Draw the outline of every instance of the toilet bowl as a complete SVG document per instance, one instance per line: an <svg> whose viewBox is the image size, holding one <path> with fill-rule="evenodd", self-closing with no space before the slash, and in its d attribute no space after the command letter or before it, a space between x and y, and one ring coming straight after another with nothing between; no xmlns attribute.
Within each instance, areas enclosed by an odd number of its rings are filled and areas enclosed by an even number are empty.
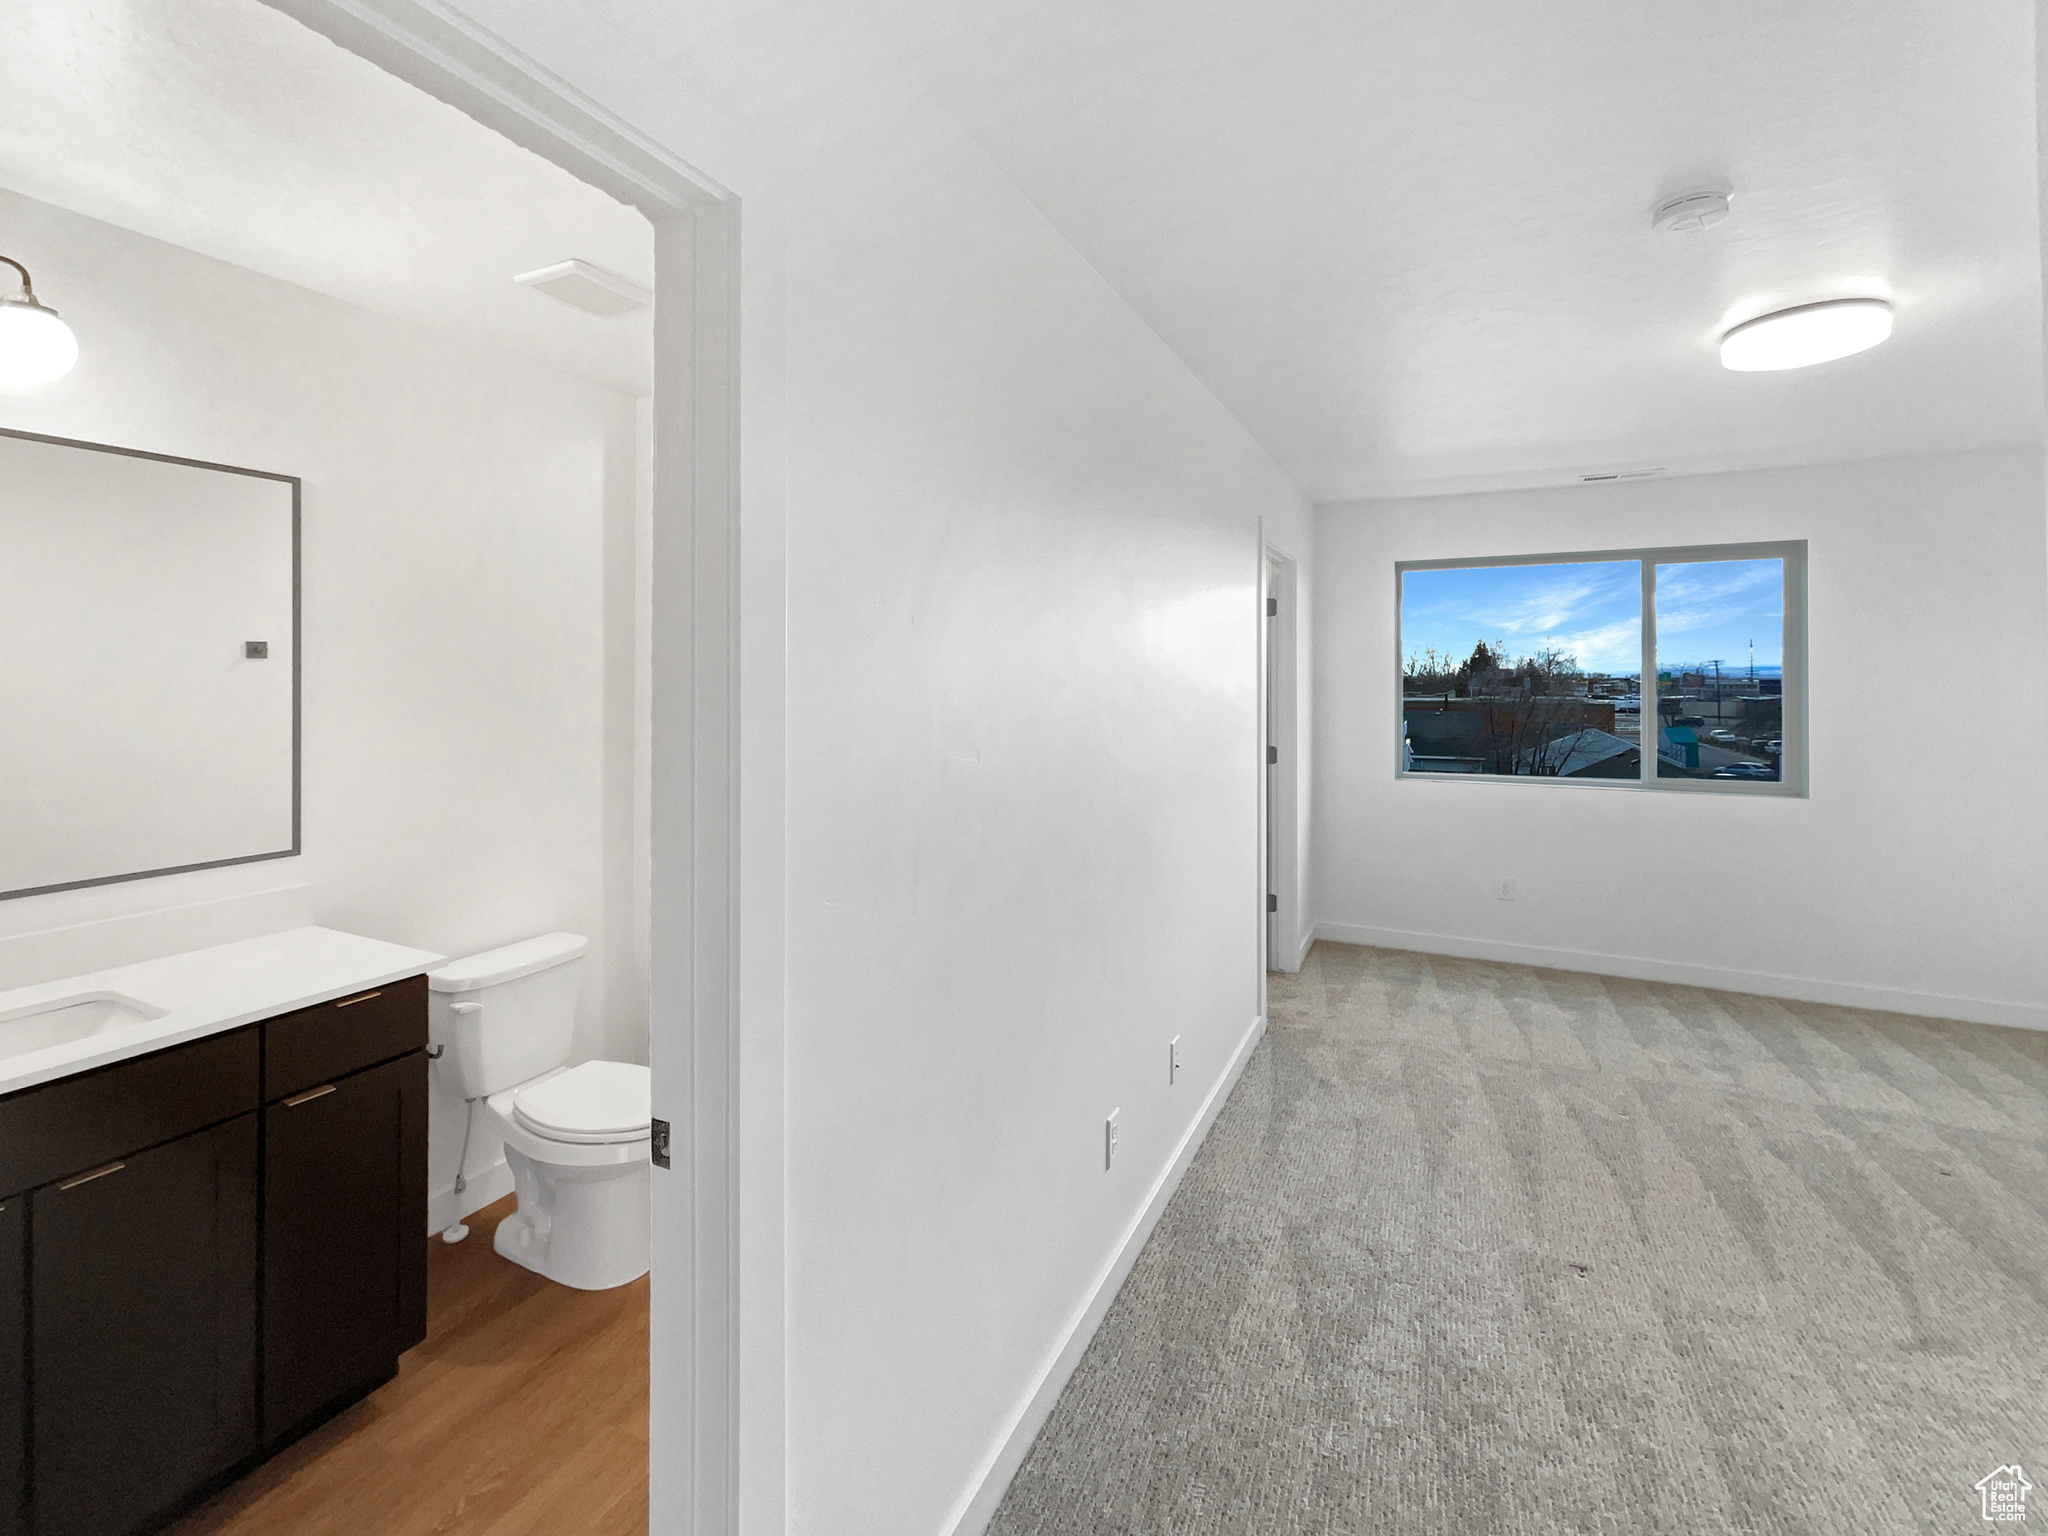
<svg viewBox="0 0 2048 1536"><path fill-rule="evenodd" d="M499 1254L562 1284L585 1290L609 1289L645 1275L649 1267L649 1069L634 1064L594 1061L543 1074L526 1084L491 1095L484 1101L514 1176L518 1210L499 1223L493 1244Z"/></svg>
<svg viewBox="0 0 2048 1536"><path fill-rule="evenodd" d="M608 1289L634 1280L649 1270L650 1082L646 1066L607 1060L570 1065L580 971L587 940L558 932L459 960L429 974L430 1028L441 1082L464 1098L503 1142L514 1182L518 1210L500 1222L493 1244L499 1254L556 1282L583 1290Z"/></svg>

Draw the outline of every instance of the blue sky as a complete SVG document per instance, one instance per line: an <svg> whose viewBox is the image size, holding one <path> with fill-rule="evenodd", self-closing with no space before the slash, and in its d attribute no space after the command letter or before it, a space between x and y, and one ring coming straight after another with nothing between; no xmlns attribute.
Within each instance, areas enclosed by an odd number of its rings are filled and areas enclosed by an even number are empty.
<svg viewBox="0 0 2048 1536"><path fill-rule="evenodd" d="M1401 641L1404 657L1429 646L1462 660L1479 640L1503 641L1517 657L1552 643L1576 658L1584 670L1634 674L1641 663L1640 567L1632 561L1411 571L1404 574ZM1782 573L1777 560L1711 562L1659 566L1659 666L1670 667L1720 657L1727 668L1746 667L1753 638L1758 667L1779 667L1782 657Z"/></svg>
<svg viewBox="0 0 2048 1536"><path fill-rule="evenodd" d="M1782 666L1783 590L1782 561L1773 559L1658 566L1657 576L1657 646L1660 671L1720 658L1724 671L1745 670L1750 660L1749 645L1754 641L1756 666L1776 670Z"/></svg>

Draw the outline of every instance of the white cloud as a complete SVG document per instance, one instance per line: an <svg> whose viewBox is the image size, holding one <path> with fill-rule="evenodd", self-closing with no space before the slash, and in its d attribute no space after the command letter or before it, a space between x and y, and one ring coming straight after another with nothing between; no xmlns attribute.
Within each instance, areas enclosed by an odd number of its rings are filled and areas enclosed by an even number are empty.
<svg viewBox="0 0 2048 1536"><path fill-rule="evenodd" d="M1580 668L1590 671L1635 673L1641 669L1641 626L1638 619L1631 617L1588 630L1549 637L1558 648L1576 657Z"/></svg>

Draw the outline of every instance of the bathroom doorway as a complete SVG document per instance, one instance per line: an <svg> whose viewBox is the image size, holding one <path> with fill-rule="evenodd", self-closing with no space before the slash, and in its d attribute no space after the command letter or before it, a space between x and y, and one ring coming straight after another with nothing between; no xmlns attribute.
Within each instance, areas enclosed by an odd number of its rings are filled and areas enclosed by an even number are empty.
<svg viewBox="0 0 2048 1536"><path fill-rule="evenodd" d="M649 1308L649 1432L667 1448L651 1469L648 1524L655 1533L733 1529L743 1498L780 1503L780 1481L755 1488L740 1475L739 1446L745 1436L759 1468L779 1469L782 1408L781 1185L781 1089L779 988L758 985L750 995L738 943L740 867L747 866L749 956L757 968L779 952L781 660L780 523L771 494L760 514L741 520L741 202L730 190L499 39L401 0L265 0L351 51L646 215L655 228L653 389L644 412L653 506L637 570L649 671L640 685L649 731L636 771L645 788L646 816L636 886L645 891L656 1153ZM744 1245L750 1279L744 1311L738 1293ZM743 1117L753 1153L738 1156ZM779 300L764 300L771 329Z"/></svg>
<svg viewBox="0 0 2048 1536"><path fill-rule="evenodd" d="M557 926L603 934L602 976L578 1052L650 1062L656 1119L675 1129L656 1174L653 1277L606 1293L553 1292L524 1270L488 1264L510 1180L488 1149L464 1147L459 1113L433 1128L432 1228L468 1221L466 1242L431 1246L431 1334L402 1376L266 1466L332 1496L302 1504L282 1483L238 1484L186 1518L186 1529L228 1529L260 1497L268 1529L393 1531L364 1491L514 1476L577 1483L580 1451L552 1466L530 1446L514 1463L448 1436L468 1411L451 1396L406 1458L355 1458L348 1434L387 1432L429 1386L468 1391L548 1338L547 1360L595 1364L641 1406L584 1416L640 1463L627 1504L648 1524L648 1417L674 1450L654 1477L654 1529L722 1528L735 1481L738 1229L779 1242L779 1174L756 1156L743 1192L735 1145L740 1034L737 890L739 733L738 202L727 192L497 39L447 24L408 0L133 0L101 41L120 56L98 76L113 97L92 102L93 63L64 46L75 6L31 0L9 23L52 44L49 133L0 169L11 233L60 256L29 261L77 327L84 355L70 394L8 409L46 415L10 425L302 475L306 484L306 850L233 886L217 872L201 895L378 932L457 957ZM606 222L568 198L521 197L505 153L435 140L368 164L418 114L350 101L347 68L362 67L550 174L595 190L651 230L652 261L625 284L652 293L646 387L620 383L605 340L545 286L550 266L631 266L578 245ZM549 206L568 210L533 240L481 251L473 271L443 258L454 245ZM227 124L230 143L150 127L144 87L188 93L186 125ZM439 400L427 355L475 352L466 396ZM770 1376L779 1379L780 1290L749 1314ZM241 359L301 325L328 327L329 350ZM621 519L596 482L644 482L649 493ZM221 270L264 301L222 318ZM778 632L773 590L748 608L763 637ZM772 783L748 802L763 826L777 821ZM410 398L419 440L388 430ZM28 134L35 112L15 98L9 133ZM780 1087L756 1070L747 1089L779 1104ZM538 816L521 797L539 783L550 802ZM772 678L774 644L750 653Z"/></svg>

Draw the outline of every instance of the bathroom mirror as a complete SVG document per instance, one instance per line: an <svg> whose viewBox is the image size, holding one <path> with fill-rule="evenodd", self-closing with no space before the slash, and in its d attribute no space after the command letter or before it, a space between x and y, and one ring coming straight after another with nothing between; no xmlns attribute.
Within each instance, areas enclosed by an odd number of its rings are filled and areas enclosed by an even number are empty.
<svg viewBox="0 0 2048 1536"><path fill-rule="evenodd" d="M298 480L292 477L0 429L0 898L292 855L299 851L298 722Z"/></svg>

